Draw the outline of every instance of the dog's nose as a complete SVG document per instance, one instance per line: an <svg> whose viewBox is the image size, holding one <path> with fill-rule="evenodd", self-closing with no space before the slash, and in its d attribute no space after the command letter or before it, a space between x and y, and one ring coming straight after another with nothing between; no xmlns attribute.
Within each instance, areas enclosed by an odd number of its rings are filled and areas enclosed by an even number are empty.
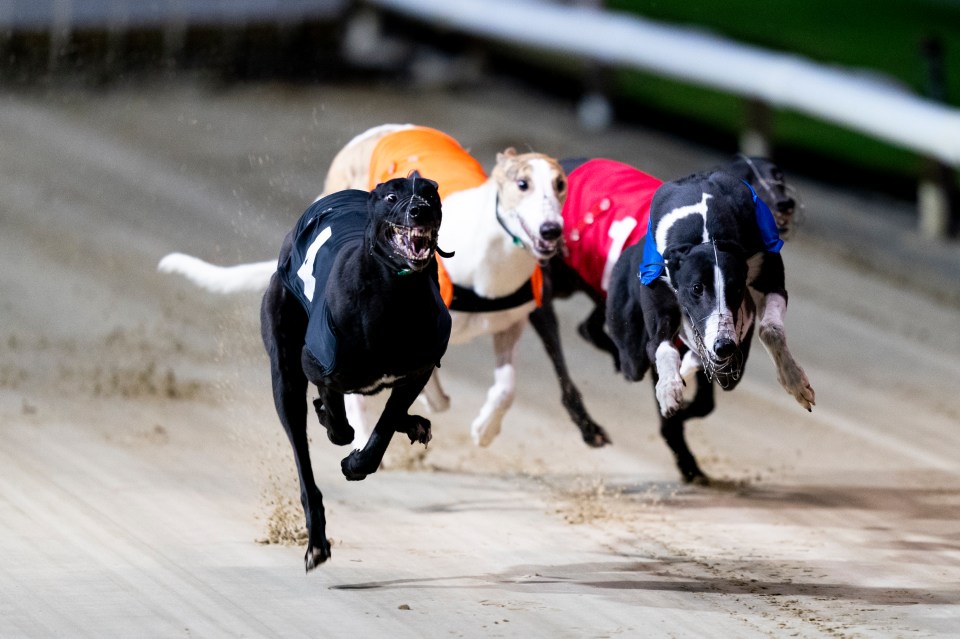
<svg viewBox="0 0 960 639"><path fill-rule="evenodd" d="M788 212L792 211L795 207L795 202L793 198L786 198L788 199L780 200L777 204L777 210L780 212Z"/></svg>
<svg viewBox="0 0 960 639"><path fill-rule="evenodd" d="M562 234L562 226L556 222L544 222L540 227L539 231L541 238L547 241L554 241L559 239Z"/></svg>
<svg viewBox="0 0 960 639"><path fill-rule="evenodd" d="M726 359L730 357L735 353L737 346L735 342L728 338L718 338L714 345L714 351L718 358L722 359Z"/></svg>

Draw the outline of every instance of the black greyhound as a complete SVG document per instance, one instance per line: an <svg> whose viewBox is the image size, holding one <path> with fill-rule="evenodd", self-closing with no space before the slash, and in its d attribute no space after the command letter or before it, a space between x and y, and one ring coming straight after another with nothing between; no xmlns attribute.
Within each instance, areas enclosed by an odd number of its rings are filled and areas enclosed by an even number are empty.
<svg viewBox="0 0 960 639"><path fill-rule="evenodd" d="M564 205L565 235L567 246L551 260L545 271L543 305L530 315L530 320L544 344L561 384L563 404L580 427L585 441L595 447L611 442L604 430L590 418L583 404L581 395L569 375L561 348L557 321L552 302L554 298L567 298L578 292L586 293L594 303L594 310L577 328L581 336L613 357L616 369L620 370L619 351L605 329L606 317L606 286L601 284L600 268L613 266L624 244L631 240L635 241L645 234L650 202L661 182L629 166L610 162L597 168L606 175L598 178L597 171L577 170L588 161L584 159L567 159L560 162L567 173L571 192L580 189L594 192L582 198L568 197ZM779 167L768 159L739 154L724 165L723 170L749 183L773 209L778 231L785 238L791 233L799 204ZM614 214L634 217L637 223L618 238L621 243L613 253L606 246L601 253L580 259L572 252L588 250L578 245L584 224L592 224ZM712 410L712 389L709 384L702 384L696 409L704 415ZM672 426L663 433L668 442L678 440ZM610 234L610 245L616 244L615 232ZM681 469L685 478L692 481L690 474ZM608 227L604 227L600 234L606 238ZM592 263L597 274L588 273Z"/></svg>
<svg viewBox="0 0 960 639"><path fill-rule="evenodd" d="M412 442L427 444L431 437L430 420L407 413L445 352L450 331L450 316L439 295L435 255L442 210L436 184L414 173L408 178L394 179L377 186L373 191L346 190L324 197L309 207L282 245L277 269L264 295L261 310L262 337L270 359L275 407L294 450L308 535L305 563L307 572L330 557L322 495L314 480L308 447L306 395L309 382L316 385L320 394L313 404L332 444L348 445L355 435L345 416L344 393L372 394L390 386L392 392L366 446L345 457L340 465L347 480L360 480L376 471L395 431L406 433Z"/></svg>

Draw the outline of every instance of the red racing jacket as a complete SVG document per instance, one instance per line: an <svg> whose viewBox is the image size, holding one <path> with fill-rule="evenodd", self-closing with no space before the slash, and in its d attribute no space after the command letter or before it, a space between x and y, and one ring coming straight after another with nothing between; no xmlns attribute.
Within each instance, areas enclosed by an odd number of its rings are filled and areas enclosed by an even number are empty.
<svg viewBox="0 0 960 639"><path fill-rule="evenodd" d="M568 193L563 208L564 259L590 286L606 295L612 269L623 249L641 240L647 233L651 201L656 190L663 182L626 164L606 159L592 159L568 172Z"/></svg>

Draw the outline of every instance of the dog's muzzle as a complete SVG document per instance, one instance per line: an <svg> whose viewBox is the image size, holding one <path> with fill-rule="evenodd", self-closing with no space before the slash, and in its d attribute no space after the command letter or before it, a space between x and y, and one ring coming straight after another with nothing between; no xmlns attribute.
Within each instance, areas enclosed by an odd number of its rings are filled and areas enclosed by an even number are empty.
<svg viewBox="0 0 960 639"><path fill-rule="evenodd" d="M433 227L406 226L389 223L388 241L395 254L404 260L415 270L420 270L426 266L433 257L437 241L438 229Z"/></svg>
<svg viewBox="0 0 960 639"><path fill-rule="evenodd" d="M528 246L537 258L541 260L549 259L558 251L562 234L562 224L555 222L543 222L537 232L531 231L522 219L519 219L520 225L529 240Z"/></svg>
<svg viewBox="0 0 960 639"><path fill-rule="evenodd" d="M741 378L744 363L743 356L738 343L733 338L720 336L716 339L712 349L708 349L701 333L693 326L693 332L694 343L692 346L699 356L705 374L710 381L715 380L721 388L727 389Z"/></svg>

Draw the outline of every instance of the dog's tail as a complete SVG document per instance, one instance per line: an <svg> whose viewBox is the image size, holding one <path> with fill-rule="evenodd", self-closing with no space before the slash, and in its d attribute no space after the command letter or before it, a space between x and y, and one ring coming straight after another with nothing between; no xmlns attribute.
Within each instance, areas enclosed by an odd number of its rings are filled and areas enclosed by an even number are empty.
<svg viewBox="0 0 960 639"><path fill-rule="evenodd" d="M214 293L229 294L250 291L261 291L266 289L272 275L278 268L275 260L224 267L211 264L195 257L180 253L171 253L162 258L158 265L158 271L168 273L179 273L198 286Z"/></svg>

